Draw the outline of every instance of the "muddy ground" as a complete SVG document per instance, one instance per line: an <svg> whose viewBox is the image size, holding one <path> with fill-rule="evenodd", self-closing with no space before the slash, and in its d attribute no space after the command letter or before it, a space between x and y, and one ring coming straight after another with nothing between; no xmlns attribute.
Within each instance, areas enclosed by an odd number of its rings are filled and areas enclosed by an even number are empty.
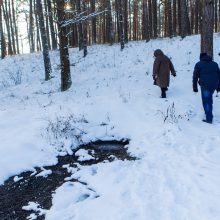
<svg viewBox="0 0 220 220"><path fill-rule="evenodd" d="M71 176L71 175L63 165L68 165L71 167L77 167L77 163L83 166L87 166L108 161L110 162L117 159L122 160L134 160L135 158L129 155L125 146L129 141L97 141L86 145L82 145L74 151L73 155L58 156L58 163L53 166L46 166L42 168L53 172L47 177L37 176L43 169L35 166L35 172L31 171L24 172L18 175L11 177L3 183L5 184L0 186L0 220L25 220L34 211L27 211L22 209L23 206L27 206L29 201L33 202L38 203L40 208L48 210L52 205L52 195L55 190L65 182L65 178ZM94 159L83 161L79 161L79 157L75 156L75 152L80 149L88 150L89 154L93 154L92 155ZM45 219L45 216L36 211L35 214L38 220ZM76 181L82 184L87 184L75 179L71 179L72 182ZM19 178L21 180L14 181Z"/></svg>

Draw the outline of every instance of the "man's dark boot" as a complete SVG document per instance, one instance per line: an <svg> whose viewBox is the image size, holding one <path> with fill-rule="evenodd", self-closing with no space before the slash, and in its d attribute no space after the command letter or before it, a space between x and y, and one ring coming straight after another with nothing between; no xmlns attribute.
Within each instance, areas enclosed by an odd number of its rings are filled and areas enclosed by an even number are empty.
<svg viewBox="0 0 220 220"><path fill-rule="evenodd" d="M212 121L208 121L205 119L202 120L202 121L207 123L212 124Z"/></svg>

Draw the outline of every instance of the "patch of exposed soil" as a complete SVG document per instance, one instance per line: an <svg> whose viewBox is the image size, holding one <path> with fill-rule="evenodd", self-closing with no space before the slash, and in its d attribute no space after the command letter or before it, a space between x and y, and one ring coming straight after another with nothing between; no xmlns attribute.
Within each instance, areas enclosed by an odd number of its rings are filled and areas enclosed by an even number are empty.
<svg viewBox="0 0 220 220"><path fill-rule="evenodd" d="M33 211L27 211L22 209L23 206L27 206L29 202L34 202L39 204L40 208L47 210L52 206L52 193L60 186L65 182L65 178L71 176L67 169L62 166L67 165L70 167L77 168L77 164L84 166L100 163L104 161L108 161L110 162L116 159L125 160L134 160L135 158L129 155L125 146L129 141L122 141L98 141L94 142L84 145L82 145L74 151L73 155L59 156L57 165L51 166L46 166L42 168L35 167L36 172L30 171L24 172L16 176L13 176L4 182L4 185L0 186L0 220L23 220L27 218ZM74 154L77 150L82 149L89 151L87 152L94 158L87 160L79 160L79 157ZM46 177L36 175L42 172L42 169L49 170L53 172ZM36 210L37 220L45 219L45 215L40 215ZM85 184L76 179L71 179L72 182L76 181ZM17 179L19 181L14 181Z"/></svg>

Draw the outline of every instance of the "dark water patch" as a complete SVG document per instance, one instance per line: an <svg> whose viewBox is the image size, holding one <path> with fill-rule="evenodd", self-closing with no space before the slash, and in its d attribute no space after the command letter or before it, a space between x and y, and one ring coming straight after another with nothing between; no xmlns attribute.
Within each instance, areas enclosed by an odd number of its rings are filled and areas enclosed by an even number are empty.
<svg viewBox="0 0 220 220"><path fill-rule="evenodd" d="M23 206L27 206L29 202L34 202L38 204L40 208L47 210L51 208L52 204L52 193L65 182L65 178L70 177L72 173L68 172L68 167L79 169L77 165L86 166L95 164L107 161L111 162L117 159L122 160L134 160L136 159L128 154L126 146L129 142L128 140L112 141L103 141L99 140L85 145L82 145L74 151L73 155L58 156L58 164L51 166L46 166L42 168L35 167L36 172L30 171L24 172L16 176L11 177L3 183L5 184L0 187L0 220L25 220L34 211L27 211L22 209ZM75 153L81 149L86 151L90 157L89 159L80 160L80 156L76 156ZM45 219L45 215L39 215L39 210L34 212L37 216L38 220ZM87 186L87 184L76 179L71 179L72 182L77 182ZM48 177L38 176L42 171L47 173ZM87 188L92 191L89 187Z"/></svg>

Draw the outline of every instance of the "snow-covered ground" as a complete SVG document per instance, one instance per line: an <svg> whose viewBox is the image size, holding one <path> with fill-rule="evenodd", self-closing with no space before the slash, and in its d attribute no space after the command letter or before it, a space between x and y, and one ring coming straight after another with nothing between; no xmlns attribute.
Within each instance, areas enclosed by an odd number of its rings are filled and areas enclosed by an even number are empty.
<svg viewBox="0 0 220 220"><path fill-rule="evenodd" d="M182 39L159 39L148 42L132 42L127 45L123 52L118 45L110 46L90 46L88 56L84 59L81 52L76 49L70 51L72 81L72 87L66 92L60 93L59 88L60 84L59 57L59 51L51 53L51 58L54 78L48 82L44 81L42 54L34 54L11 57L0 61L0 185L11 175L17 175L23 171L31 170L36 166L40 166L56 164L58 154L71 153L73 148L79 143L99 139L114 139L127 138L131 140L128 146L129 152L140 159L135 161L123 161L117 160L110 163L103 163L72 170L73 175L89 185L85 186L76 183L66 182L59 188L53 196L53 207L49 210L44 210L47 220L154 220L220 220L220 134L220 98L214 96L214 125L206 124L201 121L204 116L200 94L192 93L192 75L194 64L198 61L200 45L199 35ZM160 89L153 85L152 76L153 50L161 48L172 60L177 72L177 78L172 77L167 100L160 99ZM216 34L214 48L215 60L220 63L217 55L220 50L220 35ZM35 204L35 210L40 208ZM26 210L32 209L27 205Z"/></svg>

